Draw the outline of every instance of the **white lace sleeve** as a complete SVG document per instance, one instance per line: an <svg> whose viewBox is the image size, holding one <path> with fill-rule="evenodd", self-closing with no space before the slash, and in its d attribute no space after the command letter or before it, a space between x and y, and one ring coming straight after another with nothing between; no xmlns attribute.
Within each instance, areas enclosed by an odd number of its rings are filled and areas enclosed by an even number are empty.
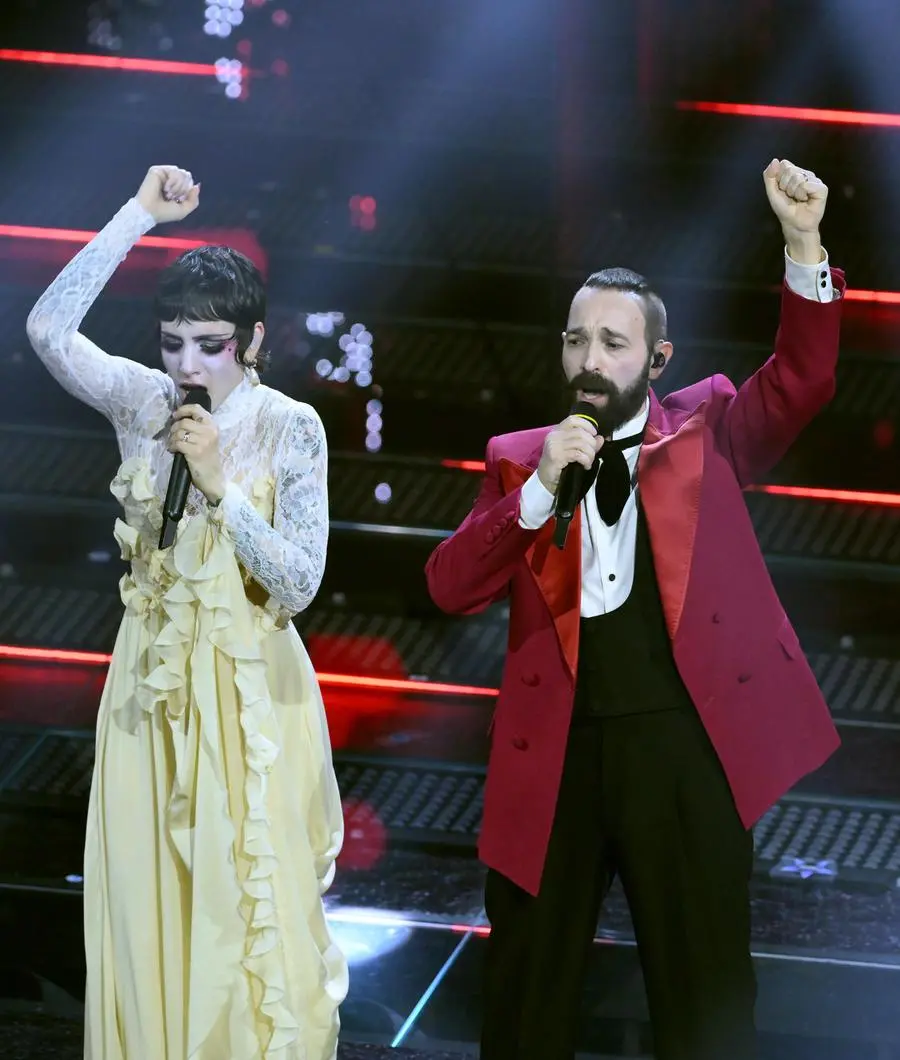
<svg viewBox="0 0 900 1060"><path fill-rule="evenodd" d="M136 241L154 225L153 218L132 198L111 220L64 268L40 297L28 317L27 332L33 347L54 378L72 395L107 416L117 428L124 427L148 401L168 395L167 376L129 359L110 356L78 331L84 316Z"/></svg>
<svg viewBox="0 0 900 1060"><path fill-rule="evenodd" d="M308 405L298 405L292 413L276 453L274 518L271 527L234 483L229 484L220 506L223 521L234 541L237 557L256 582L287 610L295 614L307 608L316 595L324 572L328 535L327 444L323 426L316 412Z"/></svg>

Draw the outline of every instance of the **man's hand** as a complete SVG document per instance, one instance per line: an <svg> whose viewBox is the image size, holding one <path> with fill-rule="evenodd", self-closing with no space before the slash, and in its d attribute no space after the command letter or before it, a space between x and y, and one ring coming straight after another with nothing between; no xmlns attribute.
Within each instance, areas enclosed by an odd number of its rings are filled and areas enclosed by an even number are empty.
<svg viewBox="0 0 900 1060"><path fill-rule="evenodd" d="M800 168L787 160L772 159L764 172L764 179L767 195L773 211L781 224L788 253L793 260L801 264L817 264L824 259L819 233L819 229L827 200L828 188L814 173Z"/></svg>
<svg viewBox="0 0 900 1060"><path fill-rule="evenodd" d="M157 223L163 223L181 220L195 210L199 204L200 184L194 184L192 176L188 171L172 166L154 166L148 172L135 197L140 204L154 219Z"/></svg>
<svg viewBox="0 0 900 1060"><path fill-rule="evenodd" d="M568 417L550 431L545 441L542 455L537 471L538 477L543 486L552 494L556 492L563 469L570 463L577 462L590 469L604 442L603 437L598 435L588 421L582 417L573 415Z"/></svg>

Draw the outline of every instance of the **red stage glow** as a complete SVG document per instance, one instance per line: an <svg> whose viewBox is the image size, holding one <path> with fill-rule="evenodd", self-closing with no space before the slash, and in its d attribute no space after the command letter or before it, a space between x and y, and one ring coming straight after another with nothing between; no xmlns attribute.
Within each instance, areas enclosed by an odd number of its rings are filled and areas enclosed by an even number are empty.
<svg viewBox="0 0 900 1060"><path fill-rule="evenodd" d="M765 493L777 496L785 496L841 503L847 503L885 507L900 507L900 495L896 494L867 491L859 491L810 487L796 487L777 485L749 486L748 491Z"/></svg>
<svg viewBox="0 0 900 1060"><path fill-rule="evenodd" d="M849 503L889 507L900 507L900 494L811 487L773 485L747 486L749 492L759 492L775 495L842 503ZM483 473L486 465L481 461L444 459L440 463L444 467Z"/></svg>
<svg viewBox="0 0 900 1060"><path fill-rule="evenodd" d="M900 305L900 292L890 291L860 290L847 289L844 293L844 299L848 301L863 302L896 305Z"/></svg>
<svg viewBox="0 0 900 1060"><path fill-rule="evenodd" d="M900 128L900 115L892 114L790 106L704 101L679 101L676 105L679 110L747 117L879 127Z"/></svg>
<svg viewBox="0 0 900 1060"><path fill-rule="evenodd" d="M66 53L12 49L0 49L0 61L17 62L44 65L102 69L108 69L176 75L201 76L215 76L217 71L213 64L142 58L132 58L107 55Z"/></svg>
<svg viewBox="0 0 900 1060"><path fill-rule="evenodd" d="M500 691L494 688L394 678L387 678L331 673L318 673L317 677L320 685L324 687L358 688L363 691L385 691L431 695L482 697L496 697ZM13 660L76 665L107 666L111 660L111 655L104 653L6 645L0 645L0 657Z"/></svg>
<svg viewBox="0 0 900 1060"><path fill-rule="evenodd" d="M97 234L93 231L16 225L0 224L0 237L86 244ZM205 245L202 240L173 237L148 236L141 237L137 245L141 247L168 249L182 251L193 249Z"/></svg>

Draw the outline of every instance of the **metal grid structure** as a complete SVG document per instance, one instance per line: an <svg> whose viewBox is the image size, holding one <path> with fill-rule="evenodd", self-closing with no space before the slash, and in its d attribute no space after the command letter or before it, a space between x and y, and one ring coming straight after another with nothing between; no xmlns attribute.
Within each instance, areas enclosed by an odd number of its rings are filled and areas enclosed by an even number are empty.
<svg viewBox="0 0 900 1060"><path fill-rule="evenodd" d="M896 884L900 881L900 804L792 796L769 810L754 828L757 868L779 878L815 879L840 877L847 882L874 882Z"/></svg>
<svg viewBox="0 0 900 1060"><path fill-rule="evenodd" d="M85 588L63 588L54 586L28 585L12 580L0 581L0 643L84 651L111 651L122 615L122 605L118 594Z"/></svg>
<svg viewBox="0 0 900 1060"><path fill-rule="evenodd" d="M334 453L331 458L332 501L331 516L335 522L381 525L397 528L421 527L447 532L460 524L470 508L481 484L476 474L423 461ZM884 577L894 577L900 560L900 509L755 493L747 494L748 505L762 549L769 557L874 565L881 568ZM117 467L117 455L111 441L101 434L33 431L14 427L0 427L0 506L40 509L50 503L105 505L115 511L108 487ZM375 494L382 482L390 485L390 500L382 503Z"/></svg>
<svg viewBox="0 0 900 1060"><path fill-rule="evenodd" d="M326 255L349 263L362 261L408 269L470 269L517 274L582 276L606 263L629 262L651 273L664 288L688 277L708 292L712 274L718 284L729 279L761 291L779 282L779 236L773 222L761 211L759 223L742 227L740 241L715 244L716 261L711 264L708 242L684 235L692 227L672 225L672 217L683 213L684 189L677 186L677 177L661 183L653 165L645 159L642 169L633 173L633 183L620 191L615 202L582 218L565 239L541 196L531 189L510 206L511 195L454 200L445 182L419 186L415 197L401 192L379 202L379 223L372 232L351 225L344 195L321 195L318 174L312 172L308 180L272 181L263 193L253 182L236 191L216 181L205 187L201 229L232 229L241 223L252 229L273 259L285 263ZM121 174L134 172L130 159L120 161L113 152L95 184L71 187L61 196L52 183L58 170L50 157L45 160L45 176L37 175L30 196L20 197L14 211L20 225L99 227L108 220L133 189L122 186ZM841 262L857 287L883 288L900 275L898 249L884 243L874 257L866 240L844 239ZM656 209L646 210L647 191L655 192ZM476 110L466 128L477 136ZM483 117L485 99L478 101L477 118ZM853 229L852 213L841 221ZM205 164L214 163L212 150Z"/></svg>
<svg viewBox="0 0 900 1060"><path fill-rule="evenodd" d="M808 499L753 493L748 495L748 505L761 548L767 556L852 563L874 564L883 567L883 577L895 576L900 558L900 509L859 504L831 503Z"/></svg>
<svg viewBox="0 0 900 1060"><path fill-rule="evenodd" d="M900 803L804 796L788 796L770 810L756 826L756 872L788 880L841 879L847 882L894 885L900 877ZM473 849L481 822L485 771L477 766L339 754L334 761L341 795L348 808L347 828L367 829L374 821L392 842ZM0 806L42 806L62 811L83 812L90 785L94 746L92 731L32 730L10 726L0 729Z"/></svg>
<svg viewBox="0 0 900 1060"><path fill-rule="evenodd" d="M507 625L505 604L496 606L480 615L462 619L439 615L418 618L387 612L360 612L317 602L296 620L318 670L382 678L412 678L424 682L436 682L488 688L499 686L506 649ZM100 592L90 589L62 589L0 581L0 643L61 649L110 652L123 608L116 591ZM900 728L900 661L841 652L810 651L808 659L837 723L874 728Z"/></svg>
<svg viewBox="0 0 900 1060"><path fill-rule="evenodd" d="M845 722L871 725L900 726L900 662L894 659L870 658L847 654L818 652L810 654L809 660L817 681L836 718Z"/></svg>

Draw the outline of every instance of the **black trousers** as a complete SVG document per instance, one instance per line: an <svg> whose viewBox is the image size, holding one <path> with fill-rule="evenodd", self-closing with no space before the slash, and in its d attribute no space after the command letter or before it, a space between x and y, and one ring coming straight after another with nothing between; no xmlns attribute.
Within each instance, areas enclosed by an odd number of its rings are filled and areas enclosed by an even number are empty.
<svg viewBox="0 0 900 1060"><path fill-rule="evenodd" d="M693 712L676 710L573 722L553 830L539 894L535 899L493 870L487 876L485 904L492 931L487 946L481 1060L572 1060L588 960L600 909L615 874L619 874L630 907L648 999L657 1060L757 1060L754 1006L757 986L750 956L750 913L748 885L752 867L752 837L739 820L725 776L698 717Z"/></svg>

